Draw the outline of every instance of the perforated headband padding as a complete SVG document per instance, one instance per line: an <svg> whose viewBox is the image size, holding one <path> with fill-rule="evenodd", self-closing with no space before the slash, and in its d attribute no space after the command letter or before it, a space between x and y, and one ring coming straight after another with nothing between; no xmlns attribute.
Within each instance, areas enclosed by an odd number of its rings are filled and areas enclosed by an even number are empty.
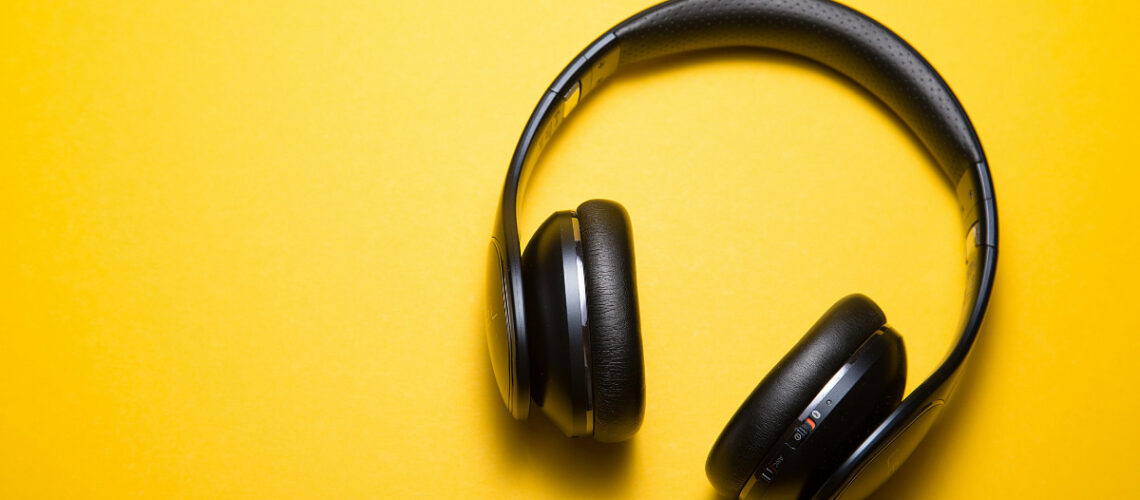
<svg viewBox="0 0 1140 500"><path fill-rule="evenodd" d="M899 115L926 145L952 183L957 183L970 165L981 160L980 147L954 95L942 79L912 47L879 23L845 6L824 0L675 0L653 7L616 27L614 31L620 45L620 66L670 54L717 47L750 46L780 50L815 60L853 79L882 100Z"/></svg>

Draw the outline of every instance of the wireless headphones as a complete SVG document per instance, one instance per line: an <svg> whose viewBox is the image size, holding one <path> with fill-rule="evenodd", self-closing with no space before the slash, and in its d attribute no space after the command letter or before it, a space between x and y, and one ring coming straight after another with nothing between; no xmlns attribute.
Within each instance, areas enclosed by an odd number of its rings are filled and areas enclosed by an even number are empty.
<svg viewBox="0 0 1140 500"><path fill-rule="evenodd" d="M533 402L568 436L590 436L604 443L629 439L641 425L645 399L643 365L630 218L615 201L593 200L547 218L521 253L516 215L526 181L543 148L575 105L620 67L678 53L718 47L747 46L783 51L812 59L846 75L876 95L908 124L956 187L966 233L967 287L959 337L940 367L903 400L907 363L901 337L886 322L885 314L867 297L855 294L842 299L823 315L748 396L711 448L705 473L719 494L745 499L865 497L885 481L924 437L954 391L981 324L995 276L997 249L997 219L992 179L978 137L955 95L928 62L895 33L859 12L826 0L672 0L640 12L598 37L561 72L541 98L526 125L510 163L491 240L488 263L486 332L493 370L501 394L513 418L526 420Z"/></svg>

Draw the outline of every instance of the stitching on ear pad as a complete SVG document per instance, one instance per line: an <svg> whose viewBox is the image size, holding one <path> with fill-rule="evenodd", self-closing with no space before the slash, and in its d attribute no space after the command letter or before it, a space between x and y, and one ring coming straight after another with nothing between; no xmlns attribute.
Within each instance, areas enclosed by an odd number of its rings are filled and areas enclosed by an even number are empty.
<svg viewBox="0 0 1140 500"><path fill-rule="evenodd" d="M616 202L605 200L591 200L581 204L577 209L582 243L587 305L587 321L590 338L591 370L594 410L594 439L604 442L615 442L630 438L640 427L644 415L645 395L642 347L636 289L631 225L625 209Z"/></svg>
<svg viewBox="0 0 1140 500"><path fill-rule="evenodd" d="M712 448L706 463L706 473L717 492L734 498L742 488L764 454L772 447L785 429L823 388L828 381L872 334L886 323L885 314L868 298L860 294L854 294L843 298L828 310L757 386L730 420Z"/></svg>

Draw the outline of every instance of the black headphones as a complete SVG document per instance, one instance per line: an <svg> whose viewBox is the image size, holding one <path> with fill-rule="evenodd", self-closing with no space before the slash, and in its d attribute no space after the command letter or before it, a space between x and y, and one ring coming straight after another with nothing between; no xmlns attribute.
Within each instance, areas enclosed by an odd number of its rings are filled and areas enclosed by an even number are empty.
<svg viewBox="0 0 1140 500"><path fill-rule="evenodd" d="M966 231L967 287L959 338L933 374L903 400L907 362L901 337L886 323L885 315L869 298L857 294L843 298L825 314L755 388L723 430L709 454L705 472L718 493L741 498L862 498L883 483L924 437L955 388L982 321L995 276L997 249L997 220L992 179L978 137L955 95L928 62L894 32L851 8L825 0L672 0L642 11L599 36L562 71L542 97L528 121L512 157L501 198L488 257L486 330L493 370L501 394L514 419L527 419L533 401L567 436L589 436L604 442L627 440L640 428L644 412L644 376L630 219L623 207L613 201L593 200L547 218L521 253L516 214L527 177L550 138L575 105L620 67L681 52L729 46L747 46L784 51L820 62L853 79L888 105L924 143L956 190Z"/></svg>

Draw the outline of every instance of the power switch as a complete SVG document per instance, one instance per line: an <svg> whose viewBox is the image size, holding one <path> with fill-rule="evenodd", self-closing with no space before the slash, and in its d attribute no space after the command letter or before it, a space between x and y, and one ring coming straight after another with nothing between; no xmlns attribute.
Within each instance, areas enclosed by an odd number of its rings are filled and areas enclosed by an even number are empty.
<svg viewBox="0 0 1140 500"><path fill-rule="evenodd" d="M804 442L814 429L816 425L814 421L810 418L807 418L795 429L791 437L786 444L790 448L795 449Z"/></svg>

